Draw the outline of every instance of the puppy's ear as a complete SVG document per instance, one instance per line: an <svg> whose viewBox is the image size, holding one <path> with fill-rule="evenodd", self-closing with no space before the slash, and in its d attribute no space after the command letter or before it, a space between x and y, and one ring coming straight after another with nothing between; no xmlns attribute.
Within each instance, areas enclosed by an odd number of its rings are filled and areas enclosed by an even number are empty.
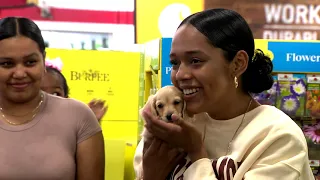
<svg viewBox="0 0 320 180"><path fill-rule="evenodd" d="M155 97L157 96L153 95L150 95L145 105L140 111L141 111L140 113L141 115L141 113L144 108L149 106L150 108L151 113L156 116L158 115L156 108L156 99Z"/></svg>
<svg viewBox="0 0 320 180"><path fill-rule="evenodd" d="M152 97L152 101L150 105L151 109L151 113L156 116L159 116L159 114L156 108L156 100L155 95L153 99Z"/></svg>
<svg viewBox="0 0 320 180"><path fill-rule="evenodd" d="M143 115L142 114L143 110L147 107L150 106L154 95L150 95L148 98L147 102L145 104L139 111L139 115L144 119Z"/></svg>
<svg viewBox="0 0 320 180"><path fill-rule="evenodd" d="M187 116L186 107L186 103L187 102L183 101L183 105L182 112L181 111L182 118L188 117Z"/></svg>
<svg viewBox="0 0 320 180"><path fill-rule="evenodd" d="M193 122L194 120L194 115L192 115L188 114L186 107L187 109L186 104L186 103L187 102L183 101L183 106L182 111L181 115L182 113L182 118L185 120Z"/></svg>

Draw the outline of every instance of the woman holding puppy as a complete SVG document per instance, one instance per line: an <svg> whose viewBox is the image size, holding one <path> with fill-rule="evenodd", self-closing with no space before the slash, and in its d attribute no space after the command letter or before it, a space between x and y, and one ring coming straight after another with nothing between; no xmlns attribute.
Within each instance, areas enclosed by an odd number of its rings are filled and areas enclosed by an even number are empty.
<svg viewBox="0 0 320 180"><path fill-rule="evenodd" d="M173 38L170 56L172 67L171 79L174 85L183 91L188 113L193 114L195 119L194 123L187 122L174 115L172 119L174 123L167 123L160 121L150 113L151 106L147 103L143 110L147 130L156 137L150 142L141 141L137 148L134 161L135 170L138 171L142 162L143 176L136 178L145 180L163 180L167 179L180 180L206 180L229 179L240 180L244 179L253 180L291 180L295 179L308 180L314 179L313 175L309 166L307 144L301 129L286 115L274 107L260 104L251 97L250 93L258 93L271 88L273 81L271 74L273 67L271 60L261 50L255 50L253 35L246 21L237 13L231 10L223 9L212 9L193 14L186 18L178 28ZM182 148L184 152L177 150Z"/></svg>

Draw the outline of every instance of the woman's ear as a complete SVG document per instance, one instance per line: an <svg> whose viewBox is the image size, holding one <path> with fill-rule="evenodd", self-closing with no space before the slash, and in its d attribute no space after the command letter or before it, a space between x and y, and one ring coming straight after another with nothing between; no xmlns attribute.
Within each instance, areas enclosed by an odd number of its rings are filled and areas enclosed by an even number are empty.
<svg viewBox="0 0 320 180"><path fill-rule="evenodd" d="M238 51L233 60L231 63L231 71L233 75L233 77L231 78L237 77L239 78L246 70L248 66L249 58L248 54L243 50L239 50L241 51Z"/></svg>

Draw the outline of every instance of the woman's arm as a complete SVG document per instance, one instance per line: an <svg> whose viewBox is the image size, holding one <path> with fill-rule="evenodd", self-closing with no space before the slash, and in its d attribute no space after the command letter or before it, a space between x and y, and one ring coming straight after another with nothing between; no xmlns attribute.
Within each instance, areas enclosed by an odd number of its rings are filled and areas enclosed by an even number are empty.
<svg viewBox="0 0 320 180"><path fill-rule="evenodd" d="M104 180L105 166L105 159L104 142L102 132L98 132L97 134L93 136L88 139L83 141L77 145L76 161L77 165L77 180Z"/></svg>
<svg viewBox="0 0 320 180"><path fill-rule="evenodd" d="M142 179L143 174L142 173L143 169L142 165L143 151L144 145L144 141L145 140L141 139L135 151L135 153L133 161L133 165L136 177L138 180Z"/></svg>
<svg viewBox="0 0 320 180"><path fill-rule="evenodd" d="M142 175L143 170L142 163L143 153L144 145L144 141L143 137L142 137L135 151L135 153L133 161L133 165L135 173L137 180L143 179L142 178L143 173ZM144 107L139 110L139 115L140 115L142 119L144 119L142 114L143 110L147 107L150 107L150 103L154 95L150 95Z"/></svg>
<svg viewBox="0 0 320 180"><path fill-rule="evenodd" d="M77 125L77 148L76 152L77 174L77 180L104 180L105 164L105 159L104 140L102 131L100 126L94 114L85 104L81 112L83 114Z"/></svg>

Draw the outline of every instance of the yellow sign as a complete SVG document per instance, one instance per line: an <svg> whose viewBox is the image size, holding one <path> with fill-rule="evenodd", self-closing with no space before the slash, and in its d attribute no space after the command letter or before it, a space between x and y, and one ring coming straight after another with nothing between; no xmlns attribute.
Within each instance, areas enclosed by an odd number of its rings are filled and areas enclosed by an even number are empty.
<svg viewBox="0 0 320 180"><path fill-rule="evenodd" d="M138 102L139 88L138 90L139 83L140 53L107 51L73 50L47 49L47 55L49 59L60 58L63 63L62 71L67 80L67 82L70 88L70 97L87 103L94 98L100 98L106 100L109 106L108 112L104 118L108 120L118 120L125 121L129 120L133 121L138 119ZM121 111L122 109L125 113Z"/></svg>
<svg viewBox="0 0 320 180"><path fill-rule="evenodd" d="M162 37L172 37L176 29L183 19L192 14L196 12L202 11L204 8L204 0L158 0L154 1L148 0L136 0L136 38L137 42L135 43L141 44L154 39Z"/></svg>
<svg viewBox="0 0 320 180"><path fill-rule="evenodd" d="M108 112L101 122L103 133L105 139L106 155L106 179L124 179L124 176L128 177L133 173L131 168L124 169L127 164L132 165L133 153L132 148L127 148L125 143L129 143L135 148L137 140L137 132L139 88L140 58L140 53L132 52L99 51L81 50L71 50L47 49L47 55L49 59L60 58L63 63L62 72L66 78L70 89L70 97L87 103L94 98L100 98L106 100L109 106Z"/></svg>

